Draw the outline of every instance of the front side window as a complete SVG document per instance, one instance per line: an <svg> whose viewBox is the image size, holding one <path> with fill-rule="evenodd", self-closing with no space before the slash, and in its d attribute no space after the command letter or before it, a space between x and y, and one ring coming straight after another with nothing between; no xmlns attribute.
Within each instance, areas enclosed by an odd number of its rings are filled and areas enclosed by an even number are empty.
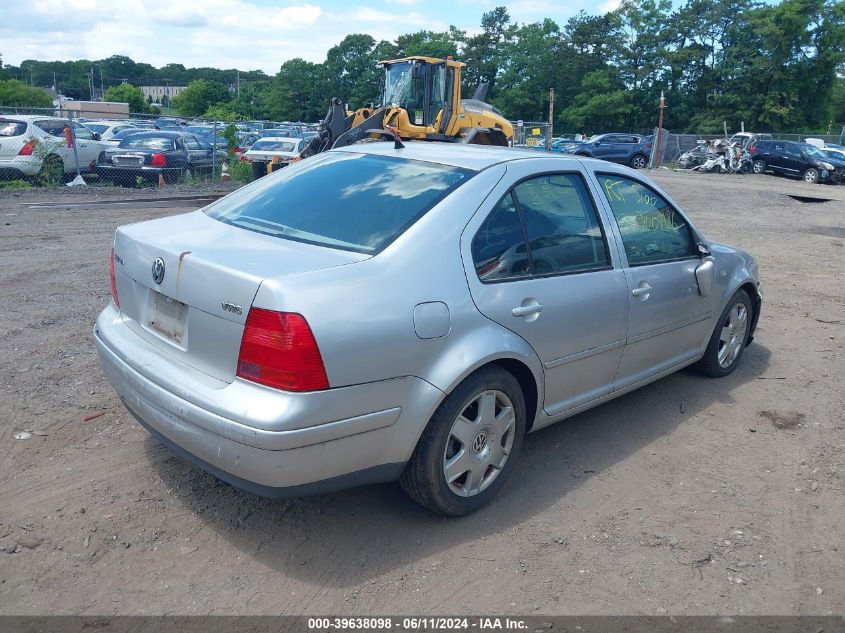
<svg viewBox="0 0 845 633"><path fill-rule="evenodd" d="M619 228L629 265L634 266L688 258L696 256L695 242L690 227L679 213L672 208L665 199L650 188L636 181L617 175L597 174L600 185L609 203Z"/></svg>
<svg viewBox="0 0 845 633"><path fill-rule="evenodd" d="M537 177L524 181L515 187L514 193L525 226L533 262L533 271L536 275L583 271L609 267L609 260L604 239L592 201L581 176L576 174L552 174Z"/></svg>
<svg viewBox="0 0 845 633"><path fill-rule="evenodd" d="M384 156L335 151L308 159L269 178L263 178L233 193L207 208L208 215L225 223L276 237L369 254L378 252L394 240L439 202L472 176L474 171L441 164Z"/></svg>

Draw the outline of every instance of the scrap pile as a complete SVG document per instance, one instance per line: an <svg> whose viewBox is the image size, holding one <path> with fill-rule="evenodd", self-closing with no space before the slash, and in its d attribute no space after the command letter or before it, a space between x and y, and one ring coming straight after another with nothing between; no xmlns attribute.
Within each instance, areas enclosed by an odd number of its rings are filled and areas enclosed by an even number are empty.
<svg viewBox="0 0 845 633"><path fill-rule="evenodd" d="M682 154L677 161L680 168L690 170L717 173L752 173L752 159L748 151L739 143L731 143L723 138L710 141L700 141L695 148Z"/></svg>

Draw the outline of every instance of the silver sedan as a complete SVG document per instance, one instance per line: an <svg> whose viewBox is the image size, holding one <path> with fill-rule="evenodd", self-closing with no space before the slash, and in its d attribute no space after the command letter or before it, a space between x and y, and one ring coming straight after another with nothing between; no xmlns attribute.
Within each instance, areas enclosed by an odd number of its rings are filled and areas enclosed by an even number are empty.
<svg viewBox="0 0 845 633"><path fill-rule="evenodd" d="M112 302L98 317L94 336L105 373L133 416L158 439L222 480L264 496L296 496L397 479L413 499L436 512L452 516L469 513L488 501L506 483L526 435L695 363L706 376L722 377L734 371L753 335L762 302L757 267L751 254L708 241L670 197L641 173L607 162L509 149L418 142L397 150L392 142L358 145L317 155L245 187L199 211L120 227L116 232L111 263Z"/></svg>

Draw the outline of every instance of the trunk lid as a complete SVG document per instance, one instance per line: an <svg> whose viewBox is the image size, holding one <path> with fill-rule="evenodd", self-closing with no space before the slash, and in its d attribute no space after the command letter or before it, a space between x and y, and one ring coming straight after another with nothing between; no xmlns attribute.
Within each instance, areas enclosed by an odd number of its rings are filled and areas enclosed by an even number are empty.
<svg viewBox="0 0 845 633"><path fill-rule="evenodd" d="M228 383L234 379L244 325L249 309L261 283L271 278L282 283L285 276L352 263L366 259L367 255L311 245L261 234L226 224L198 211L191 213L120 227L115 234L115 271L121 314L126 324L140 336L162 351L207 374Z"/></svg>

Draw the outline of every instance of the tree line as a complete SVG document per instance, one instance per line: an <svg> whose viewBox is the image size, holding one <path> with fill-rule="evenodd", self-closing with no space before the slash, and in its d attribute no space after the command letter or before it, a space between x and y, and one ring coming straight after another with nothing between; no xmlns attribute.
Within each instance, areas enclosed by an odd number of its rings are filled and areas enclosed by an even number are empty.
<svg viewBox="0 0 845 633"><path fill-rule="evenodd" d="M618 9L598 16L581 12L561 25L550 19L528 24L515 24L504 6L483 14L479 32L472 34L451 26L446 32L424 31L402 35L393 41L377 41L368 34L350 34L328 52L321 64L297 58L285 61L273 78L260 71L240 72L240 97L234 94L237 71L167 65L159 69L118 55L99 61L52 62L26 61L19 66L0 68L0 79L15 77L34 86L51 85L54 71L64 94L77 98L88 98L88 72L103 77L104 86L124 84L188 85L173 105L190 117L212 112L215 116L314 121L324 116L331 97L337 96L354 108L378 101L381 71L376 61L411 55L451 56L468 64L463 73L463 94L470 97L479 83L489 83L488 99L510 119L546 120L550 87L555 89L555 125L568 131L642 130L654 127L660 93L665 93L667 127L676 131L719 132L725 120L733 130L743 121L747 129L807 132L837 131L845 121L845 4L839 0L783 0L774 6L754 0L687 0L676 7L671 0L624 0Z"/></svg>

